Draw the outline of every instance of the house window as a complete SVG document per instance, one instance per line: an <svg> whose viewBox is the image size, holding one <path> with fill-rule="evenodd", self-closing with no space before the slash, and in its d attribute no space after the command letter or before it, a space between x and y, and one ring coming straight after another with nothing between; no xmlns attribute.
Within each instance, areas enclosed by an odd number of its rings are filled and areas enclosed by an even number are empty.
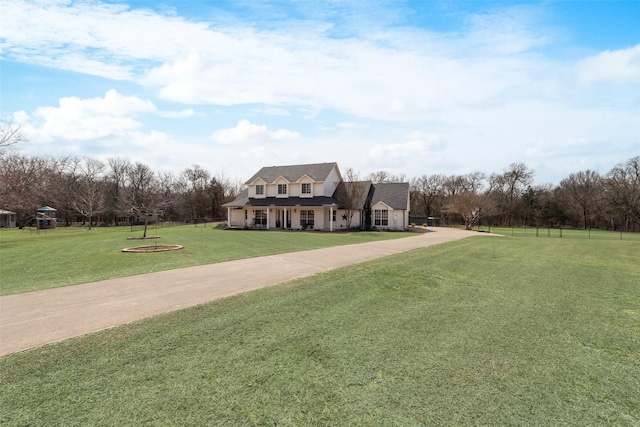
<svg viewBox="0 0 640 427"><path fill-rule="evenodd" d="M302 195L303 194L311 194L311 183L302 183L301 188Z"/></svg>
<svg viewBox="0 0 640 427"><path fill-rule="evenodd" d="M256 210L255 213L255 222L254 220L255 225L257 225L266 226L267 222L267 211L265 210Z"/></svg>
<svg viewBox="0 0 640 427"><path fill-rule="evenodd" d="M300 217L301 225L304 227L308 227L312 228L314 225L314 211L312 210L301 210L300 213Z"/></svg>
<svg viewBox="0 0 640 427"><path fill-rule="evenodd" d="M287 193L287 184L278 184L278 195L286 195Z"/></svg>
<svg viewBox="0 0 640 427"><path fill-rule="evenodd" d="M335 210L333 210L332 213L332 221L335 222L336 222L337 215L337 211Z"/></svg>
<svg viewBox="0 0 640 427"><path fill-rule="evenodd" d="M255 186L255 191L256 195L264 195L264 185L260 184Z"/></svg>
<svg viewBox="0 0 640 427"><path fill-rule="evenodd" d="M374 225L377 226L388 226L388 211L386 210L375 210L374 213Z"/></svg>

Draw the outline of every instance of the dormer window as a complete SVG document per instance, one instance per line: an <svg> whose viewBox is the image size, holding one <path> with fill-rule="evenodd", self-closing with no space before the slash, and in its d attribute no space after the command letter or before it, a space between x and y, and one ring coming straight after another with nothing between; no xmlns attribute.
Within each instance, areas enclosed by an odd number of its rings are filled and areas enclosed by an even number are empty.
<svg viewBox="0 0 640 427"><path fill-rule="evenodd" d="M265 186L263 184L259 184L255 186L255 194L258 195L264 195L264 190Z"/></svg>
<svg viewBox="0 0 640 427"><path fill-rule="evenodd" d="M287 193L287 184L278 184L278 195L286 195Z"/></svg>
<svg viewBox="0 0 640 427"><path fill-rule="evenodd" d="M310 195L311 193L311 183L302 183L301 186L301 193L304 195Z"/></svg>

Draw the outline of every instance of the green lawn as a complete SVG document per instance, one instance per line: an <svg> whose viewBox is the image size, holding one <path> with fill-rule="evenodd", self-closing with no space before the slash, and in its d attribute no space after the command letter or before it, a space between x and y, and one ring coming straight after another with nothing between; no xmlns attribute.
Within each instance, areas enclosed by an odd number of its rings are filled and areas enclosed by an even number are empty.
<svg viewBox="0 0 640 427"><path fill-rule="evenodd" d="M418 250L309 277L0 359L0 425L90 425L94 426L189 425L452 425L605 425L636 426L640 424L640 250L637 242L608 240L549 239L507 238L473 238Z"/></svg>
<svg viewBox="0 0 640 427"><path fill-rule="evenodd" d="M83 229L75 227L36 231L32 230L0 229L0 295L5 295L89 282L106 279L258 256L364 242L375 240L406 237L407 233L385 233L377 232L334 233L279 231L220 230L210 225L200 227L188 226L166 227L149 230L148 235L161 237L153 240L127 240L127 237L142 236L141 226L133 231L128 227ZM180 251L139 254L121 253L122 248L144 245L157 244L179 244L186 247Z"/></svg>

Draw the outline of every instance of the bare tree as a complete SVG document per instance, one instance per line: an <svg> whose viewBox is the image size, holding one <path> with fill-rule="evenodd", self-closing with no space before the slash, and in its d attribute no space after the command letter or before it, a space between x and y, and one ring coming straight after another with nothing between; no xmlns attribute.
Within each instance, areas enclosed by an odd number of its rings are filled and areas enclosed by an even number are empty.
<svg viewBox="0 0 640 427"><path fill-rule="evenodd" d="M405 182L408 180L405 174L401 174L397 175L391 174L389 172L381 170L381 171L372 172L368 178L373 184L380 183Z"/></svg>
<svg viewBox="0 0 640 427"><path fill-rule="evenodd" d="M533 182L534 171L528 168L525 163L512 163L507 170L500 174L492 174L489 180L489 192L501 209L506 214L507 220L507 225L511 226L516 208L521 196Z"/></svg>
<svg viewBox="0 0 640 427"><path fill-rule="evenodd" d="M418 210L428 216L434 216L441 205L444 193L444 184L446 177L440 174L433 174L431 175L422 175L421 177L414 179L411 186L414 202L412 205Z"/></svg>
<svg viewBox="0 0 640 427"><path fill-rule="evenodd" d="M118 218L123 216L127 213L122 209L123 205L122 200L125 194L124 192L127 180L127 174L132 165L128 159L116 158L108 158L109 172L106 177L106 201L110 215L114 225L118 225Z"/></svg>
<svg viewBox="0 0 640 427"><path fill-rule="evenodd" d="M56 199L59 186L59 176L67 159L60 159L36 157L31 157L16 153L5 153L0 159L0 208L9 209L17 213L18 222L22 223L34 215L37 207L52 203Z"/></svg>
<svg viewBox="0 0 640 427"><path fill-rule="evenodd" d="M24 141L28 141L22 130L21 125L17 125L11 122L7 123L0 123L0 153L4 152L7 148L11 146L19 143Z"/></svg>
<svg viewBox="0 0 640 427"><path fill-rule="evenodd" d="M444 208L446 212L452 213L460 215L463 219L467 230L471 230L478 222L481 216L485 217L494 215L497 211L495 203L486 195L479 194L475 192L466 190L449 197Z"/></svg>
<svg viewBox="0 0 640 427"><path fill-rule="evenodd" d="M606 198L611 209L616 213L619 221L623 223L626 230L630 230L630 222L640 226L640 156L636 156L629 160L623 164L619 164L612 169L606 177L605 186L607 190L606 194Z"/></svg>
<svg viewBox="0 0 640 427"><path fill-rule="evenodd" d="M363 208L367 195L366 193L367 187L363 181L359 181L359 178L352 168L347 168L343 177L343 181L338 184L337 191L337 198L345 212L344 216L345 226L347 230L352 228L352 221L355 213Z"/></svg>
<svg viewBox="0 0 640 427"><path fill-rule="evenodd" d="M474 171L464 176L466 183L465 188L470 191L479 193L482 189L484 185L484 181L486 180L486 175L482 172L478 171Z"/></svg>
<svg viewBox="0 0 640 427"><path fill-rule="evenodd" d="M87 219L89 231L92 229L92 223L95 216L106 211L107 205L105 198L104 173L105 164L97 159L89 158L85 158L80 163L74 181L74 185L69 188L68 196L70 200L70 205L73 210Z"/></svg>
<svg viewBox="0 0 640 427"><path fill-rule="evenodd" d="M158 178L158 188L160 200L162 201L162 206L163 216L168 216L173 217L177 213L176 205L180 200L182 196L181 192L183 188L181 185L181 181L171 172L161 172L157 174Z"/></svg>
<svg viewBox="0 0 640 427"><path fill-rule="evenodd" d="M567 178L563 179L560 183L560 188L564 190L571 201L570 207L581 217L582 226L583 230L587 228L592 211L596 212L597 206L597 200L602 188L600 175L596 172L588 169L588 170L570 174Z"/></svg>
<svg viewBox="0 0 640 427"><path fill-rule="evenodd" d="M159 181L150 167L144 164L137 162L128 169L127 174L127 186L122 199L124 206L132 216L144 219L144 227L143 238L147 238L147 230L150 217L159 214L165 202L160 186Z"/></svg>
<svg viewBox="0 0 640 427"><path fill-rule="evenodd" d="M189 208L191 219L200 218L205 217L210 205L207 193L207 187L210 182L211 174L204 168L194 163L191 168L187 168L182 172L181 177L185 183L185 200Z"/></svg>
<svg viewBox="0 0 640 427"><path fill-rule="evenodd" d="M450 175L452 176L445 177L442 183L443 193L444 196L452 196L461 192L469 190L468 185L468 181L464 175Z"/></svg>

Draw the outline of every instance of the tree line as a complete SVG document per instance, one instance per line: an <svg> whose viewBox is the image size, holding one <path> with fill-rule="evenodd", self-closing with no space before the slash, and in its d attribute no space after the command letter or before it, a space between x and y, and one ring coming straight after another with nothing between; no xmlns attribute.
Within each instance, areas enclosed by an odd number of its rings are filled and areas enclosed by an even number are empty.
<svg viewBox="0 0 640 427"><path fill-rule="evenodd" d="M226 211L221 205L236 198L242 188L242 184L231 180L222 174L213 174L200 165L193 165L178 174L154 171L149 165L120 158L110 158L105 162L91 158L80 159L72 157L56 158L29 156L12 152L3 152L0 156L0 203L3 208L16 212L17 225L23 225L34 216L37 208L46 205L51 205L57 209L58 222L64 224L80 222L89 227L96 225L120 225L147 221L161 215L163 220L190 221L205 219L211 220L226 218Z"/></svg>
<svg viewBox="0 0 640 427"><path fill-rule="evenodd" d="M411 179L411 213L431 217L438 217L446 221L463 222L469 229L481 223L485 225L508 226L593 228L624 231L640 231L640 156L636 156L614 167L604 175L589 169L572 173L555 185L533 185L534 171L524 163L514 163L500 173L485 174L481 172L475 172L465 175L445 175L441 174L425 175Z"/></svg>
<svg viewBox="0 0 640 427"><path fill-rule="evenodd" d="M194 221L200 219L225 219L227 212L221 205L235 199L243 189L242 183L219 174L213 174L204 167L195 164L179 173L155 171L147 165L120 158L110 158L105 162L90 158L54 158L22 155L8 148L26 140L18 125L0 125L0 208L16 212L17 225L23 225L34 216L36 208L46 205L55 206L59 220L67 224L80 221L90 227L95 224L114 225L147 220L161 214L164 220ZM451 224L463 223L468 229L477 225L592 228L626 231L640 231L640 155L614 167L604 175L589 169L572 173L557 185L534 185L535 172L524 163L514 163L500 173L487 174L477 171L464 175L430 174L409 179L404 175L394 175L384 171L373 172L366 178L374 183L391 182L410 182L410 209L412 217L421 219L436 218ZM345 182L356 182L360 177L349 167L345 174ZM354 196L340 199L361 199ZM360 207L346 206L349 210Z"/></svg>

